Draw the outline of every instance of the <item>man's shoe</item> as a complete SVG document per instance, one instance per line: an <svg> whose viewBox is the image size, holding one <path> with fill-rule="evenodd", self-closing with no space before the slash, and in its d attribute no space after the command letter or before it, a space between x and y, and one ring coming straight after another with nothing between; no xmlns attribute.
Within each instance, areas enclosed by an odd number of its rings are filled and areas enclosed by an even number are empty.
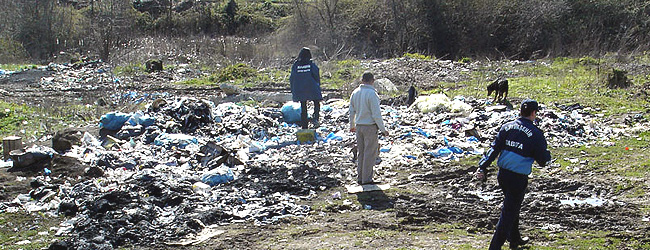
<svg viewBox="0 0 650 250"><path fill-rule="evenodd" d="M524 237L514 241L510 242L509 248L512 249L518 249L518 247L527 244L529 241L529 237Z"/></svg>

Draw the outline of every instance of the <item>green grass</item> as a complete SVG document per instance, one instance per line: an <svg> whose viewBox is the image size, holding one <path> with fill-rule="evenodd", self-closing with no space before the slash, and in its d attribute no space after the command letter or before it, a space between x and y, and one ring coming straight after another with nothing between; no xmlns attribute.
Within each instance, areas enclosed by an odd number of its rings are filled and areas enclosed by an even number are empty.
<svg viewBox="0 0 650 250"><path fill-rule="evenodd" d="M198 86L206 86L217 85L224 82L228 82L240 87L264 87L268 84L278 83L281 85L285 84L287 88L289 85L288 79L290 74L289 69L280 69L266 68L259 70L250 67L245 64L237 64L228 66L220 70L209 69L201 70L207 72L216 72L209 76L199 78L195 78L176 82L176 84Z"/></svg>
<svg viewBox="0 0 650 250"><path fill-rule="evenodd" d="M472 61L472 59L468 57L464 57L460 59L457 61L460 63L471 63Z"/></svg>
<svg viewBox="0 0 650 250"><path fill-rule="evenodd" d="M22 129L26 127L29 123L30 117L33 117L35 113L35 110L25 105L19 105L2 101L0 101L0 135L3 137L13 134L17 134Z"/></svg>
<svg viewBox="0 0 650 250"><path fill-rule="evenodd" d="M8 71L18 71L26 69L34 69L38 67L38 65L28 64L0 64L0 69L2 69Z"/></svg>
<svg viewBox="0 0 650 250"><path fill-rule="evenodd" d="M40 249L49 246L52 240L60 237L54 237L55 231L50 230L50 227L55 227L59 225L62 218L46 216L41 213L32 213L30 214L21 212L19 213L4 213L0 214L0 225L4 225L0 229L0 241L1 249ZM30 241L30 243L19 245L14 244L26 240ZM38 234L43 232L47 232L46 235Z"/></svg>
<svg viewBox="0 0 650 250"><path fill-rule="evenodd" d="M59 107L45 108L37 108L0 101L0 136L16 135L29 138L37 138L48 133L52 133L64 128L71 126L80 126L94 122L108 109L93 106L79 105L71 105ZM23 141L28 141L24 138Z"/></svg>
<svg viewBox="0 0 650 250"><path fill-rule="evenodd" d="M650 172L650 160L647 156L648 141L650 143L650 132L642 132L633 137L622 137L613 140L614 146L607 147L601 144L597 143L593 146L583 146L571 148L561 148L552 150L552 154L558 159L557 163L561 164L563 171L574 165L564 158L577 158L581 160L588 160L588 166L590 170L602 173L610 173L621 176L628 177L647 177Z"/></svg>
<svg viewBox="0 0 650 250"><path fill-rule="evenodd" d="M217 85L216 78L215 76L210 76L208 77L194 78L177 82L175 84L185 85L196 86L206 86Z"/></svg>
<svg viewBox="0 0 650 250"><path fill-rule="evenodd" d="M535 246L534 241L529 249L537 250L546 249L630 249L650 249L650 245L632 237L626 236L625 232L590 231L573 231L551 232L544 230L534 230L530 232L533 238L544 239L545 242L549 242L547 246Z"/></svg>
<svg viewBox="0 0 650 250"><path fill-rule="evenodd" d="M424 60L434 60L435 58L436 57L425 55L424 55L417 53L405 53L403 56L403 57L415 59Z"/></svg>
<svg viewBox="0 0 650 250"><path fill-rule="evenodd" d="M633 83L633 87L626 89L608 89L605 83L607 74L611 69L604 66L597 66L605 63L587 56L582 58L558 58L548 63L523 64L510 67L504 66L502 71L509 72L515 76L509 77L509 99L518 98L518 99L533 98L546 105L579 103L584 106L601 109L605 114L610 115L644 111L650 108L650 102L640 94L641 90L638 86L647 76L631 76L637 83ZM479 98L486 98L485 87L491 82L487 80L496 78L495 69L484 68L477 72L472 73L469 80L456 83L441 83L441 87L451 96L461 95Z"/></svg>
<svg viewBox="0 0 650 250"><path fill-rule="evenodd" d="M113 71L114 74L118 76L129 76L143 74L145 73L145 67L143 64L139 63L130 63L130 64L122 66L116 66Z"/></svg>

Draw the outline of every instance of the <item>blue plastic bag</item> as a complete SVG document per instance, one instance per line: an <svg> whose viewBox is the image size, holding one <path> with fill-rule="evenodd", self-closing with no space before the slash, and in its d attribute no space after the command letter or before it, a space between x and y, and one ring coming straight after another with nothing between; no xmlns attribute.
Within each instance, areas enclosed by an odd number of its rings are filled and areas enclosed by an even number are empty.
<svg viewBox="0 0 650 250"><path fill-rule="evenodd" d="M214 186L222 183L226 183L235 180L234 175L231 169L225 165L221 165L221 166L209 171L202 176L201 179L202 182L211 186Z"/></svg>
<svg viewBox="0 0 650 250"><path fill-rule="evenodd" d="M296 123L301 121L301 107L300 103L296 102L288 102L281 108L281 112L283 116L284 121L288 123Z"/></svg>
<svg viewBox="0 0 650 250"><path fill-rule="evenodd" d="M119 130L124 124L127 121L131 118L131 114L124 113L120 112L111 112L104 115L100 118L100 125L99 123L100 128L103 128L111 130Z"/></svg>
<svg viewBox="0 0 650 250"><path fill-rule="evenodd" d="M143 113L139 111L134 113L133 113L129 119L128 118L128 123L133 126L137 125L141 125L146 128L147 127L153 125L155 122L155 118L148 115L143 114Z"/></svg>

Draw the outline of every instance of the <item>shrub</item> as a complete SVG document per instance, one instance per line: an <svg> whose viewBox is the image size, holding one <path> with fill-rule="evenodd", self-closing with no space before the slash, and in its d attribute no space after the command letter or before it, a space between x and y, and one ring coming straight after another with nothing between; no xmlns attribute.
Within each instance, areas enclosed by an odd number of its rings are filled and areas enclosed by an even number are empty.
<svg viewBox="0 0 650 250"><path fill-rule="evenodd" d="M239 63L237 64L231 65L223 69L216 75L218 82L222 82L247 78L252 77L257 77L257 70L254 69L243 63Z"/></svg>
<svg viewBox="0 0 650 250"><path fill-rule="evenodd" d="M430 60L435 59L435 57L424 55L417 53L406 53L405 52L404 57L409 58L417 59L422 60Z"/></svg>
<svg viewBox="0 0 650 250"><path fill-rule="evenodd" d="M0 62L12 62L24 60L26 57L25 49L21 46L23 45L9 37L0 37Z"/></svg>

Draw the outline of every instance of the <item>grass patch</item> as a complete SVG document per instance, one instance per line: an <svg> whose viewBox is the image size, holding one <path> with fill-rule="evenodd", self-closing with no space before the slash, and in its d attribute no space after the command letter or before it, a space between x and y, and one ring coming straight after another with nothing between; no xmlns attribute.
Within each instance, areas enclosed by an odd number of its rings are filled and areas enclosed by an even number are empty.
<svg viewBox="0 0 650 250"><path fill-rule="evenodd" d="M289 69L285 70L269 68L266 68L259 70L252 68L245 64L240 63L238 64L232 65L217 71L213 74L209 76L199 78L195 78L177 82L175 83L178 84L196 86L207 86L218 85L224 82L228 82L239 87L267 87L267 85L280 85L288 87L289 85L288 79L290 73ZM202 70L205 71L215 71L213 70Z"/></svg>
<svg viewBox="0 0 650 250"><path fill-rule="evenodd" d="M558 58L550 62L542 62L504 66L504 71L512 75L509 79L509 99L517 98L518 99L533 98L546 105L579 103L584 106L601 109L605 114L610 115L644 111L650 108L650 102L637 92L641 92L638 88L618 89L607 89L605 82L607 73L612 70L602 65L600 60L589 57L582 58ZM451 96L460 95L486 99L485 88L491 82L484 79L495 78L491 69L482 69L478 72L472 73L467 81L448 83L441 83L441 87ZM638 78L644 76L633 76Z"/></svg>
<svg viewBox="0 0 650 250"><path fill-rule="evenodd" d="M233 80L237 80L251 78L257 76L257 70L252 68L244 63L240 63L228 66L220 71L216 76L216 80L219 82L224 82Z"/></svg>
<svg viewBox="0 0 650 250"><path fill-rule="evenodd" d="M471 63L472 61L472 59L468 57L464 57L460 59L457 61L460 63Z"/></svg>
<svg viewBox="0 0 650 250"><path fill-rule="evenodd" d="M96 122L97 119L109 109L95 106L85 105L70 105L57 107L43 108L37 108L0 101L0 136L5 137L11 135L15 135L23 137L23 141L27 141L27 139L36 139L46 134L55 132L61 129L72 126L79 127L89 123Z"/></svg>
<svg viewBox="0 0 650 250"><path fill-rule="evenodd" d="M50 245L52 240L60 238L53 235L57 232L50 230L50 227L58 226L61 220L59 217L54 217L46 216L41 213L32 213L30 214L21 212L19 213L4 213L0 214L0 224L3 225L0 229L0 245L2 245L2 249L39 249L44 248ZM22 245L16 245L19 241Z"/></svg>
<svg viewBox="0 0 650 250"><path fill-rule="evenodd" d="M7 71L19 71L27 69L34 69L38 68L38 65L28 64L0 64L0 69Z"/></svg>
<svg viewBox="0 0 650 250"><path fill-rule="evenodd" d="M529 249L539 250L540 249L646 249L650 248L650 244L644 242L639 239L625 236L625 233L615 233L603 231L573 231L551 232L544 230L534 230L530 232L534 237L532 238L541 238L549 244L545 246L535 246L533 241L533 244Z"/></svg>
<svg viewBox="0 0 650 250"><path fill-rule="evenodd" d="M18 105L11 103L7 103L0 100L0 134L4 137L11 134L18 132L28 123L28 119L34 115L34 109L29 107L25 105Z"/></svg>
<svg viewBox="0 0 650 250"><path fill-rule="evenodd" d="M387 239L385 238L390 238L398 234L399 234L399 232L391 230L375 229L370 229L368 230L362 230L353 232L350 234L354 237L358 237L373 238L373 239L380 238Z"/></svg>
<svg viewBox="0 0 650 250"><path fill-rule="evenodd" d="M551 149L553 157L557 159L556 163L560 164L560 170L569 173L573 173L575 168L579 171L589 171L598 173L604 176L612 176L623 177L623 180L618 181L611 183L611 188L618 194L622 194L628 198L636 198L645 197L647 188L643 180L648 178L650 174L650 160L647 156L648 143L650 140L650 132L643 132L629 137L623 137L613 140L615 146L608 146L597 145L563 148ZM581 161L587 161L587 164L571 163L569 160L575 157Z"/></svg>
<svg viewBox="0 0 650 250"><path fill-rule="evenodd" d="M146 69L144 65L140 63L130 63L130 64L122 66L116 66L113 71L114 74L118 76L131 76L135 75L144 74Z"/></svg>
<svg viewBox="0 0 650 250"><path fill-rule="evenodd" d="M194 78L182 81L176 82L176 84L186 85L195 86L208 86L215 85L217 84L216 79L217 81L216 76L210 76L208 77Z"/></svg>
<svg viewBox="0 0 650 250"><path fill-rule="evenodd" d="M601 145L566 148L551 149L554 156L558 159L557 162L561 165L563 170L567 170L571 166L575 165L565 159L576 158L589 161L587 166L589 170L601 173L611 173L626 177L646 177L650 171L650 159L647 158L646 153L650 139L650 132L642 132L632 137L623 137L613 140L614 146L605 147Z"/></svg>
<svg viewBox="0 0 650 250"><path fill-rule="evenodd" d="M435 58L436 57L425 55L424 55L417 53L405 53L402 57L415 59L422 60L434 60Z"/></svg>

